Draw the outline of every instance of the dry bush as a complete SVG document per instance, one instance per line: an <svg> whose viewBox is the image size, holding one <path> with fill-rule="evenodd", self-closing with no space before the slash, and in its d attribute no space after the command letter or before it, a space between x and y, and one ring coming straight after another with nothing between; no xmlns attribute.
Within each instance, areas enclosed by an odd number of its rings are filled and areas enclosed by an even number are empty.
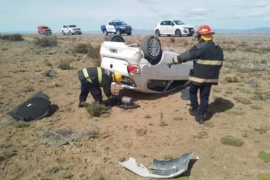
<svg viewBox="0 0 270 180"><path fill-rule="evenodd" d="M225 82L230 83L239 83L240 82L240 78L237 76L229 76L225 77Z"/></svg>
<svg viewBox="0 0 270 180"><path fill-rule="evenodd" d="M4 40L13 41L23 41L24 40L21 34L9 34L1 35L0 33L0 39Z"/></svg>
<svg viewBox="0 0 270 180"><path fill-rule="evenodd" d="M77 53L86 54L88 52L89 46L89 45L81 43L77 44L74 48L74 51L72 52Z"/></svg>
<svg viewBox="0 0 270 180"><path fill-rule="evenodd" d="M40 47L50 47L57 46L58 43L57 38L56 36L43 36L42 38L36 37L34 39L34 43Z"/></svg>
<svg viewBox="0 0 270 180"><path fill-rule="evenodd" d="M222 144L227 145L238 147L242 146L244 143L244 141L239 138L234 137L230 135L228 135L226 136L221 138L220 141Z"/></svg>
<svg viewBox="0 0 270 180"><path fill-rule="evenodd" d="M100 56L100 46L92 47L94 46L89 46L88 53L87 51L87 56L90 58L94 58L92 59L96 58L99 58Z"/></svg>
<svg viewBox="0 0 270 180"><path fill-rule="evenodd" d="M58 68L60 68L62 70L66 70L70 69L70 60L66 59L64 60L60 60L59 65L58 63Z"/></svg>
<svg viewBox="0 0 270 180"><path fill-rule="evenodd" d="M242 104L252 104L252 101L249 99L237 96L235 97L233 97L233 99Z"/></svg>
<svg viewBox="0 0 270 180"><path fill-rule="evenodd" d="M103 113L107 112L105 111L106 107L102 104L100 104L96 102L92 102L94 103L89 104L88 103L85 107L87 111L90 115L96 117L100 117Z"/></svg>

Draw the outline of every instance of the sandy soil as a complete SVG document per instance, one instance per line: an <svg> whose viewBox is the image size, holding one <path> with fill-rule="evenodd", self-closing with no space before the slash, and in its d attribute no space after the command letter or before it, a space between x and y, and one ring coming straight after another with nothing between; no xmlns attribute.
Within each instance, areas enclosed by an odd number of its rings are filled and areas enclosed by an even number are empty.
<svg viewBox="0 0 270 180"><path fill-rule="evenodd" d="M24 35L24 41L14 42L0 40L0 93L0 178L5 180L14 179L28 180L33 179L63 179L126 180L145 179L123 168L119 163L132 157L147 167L156 159L160 160L180 157L183 153L194 152L187 171L177 179L201 180L218 179L236 179L255 180L260 173L270 173L270 164L257 157L260 152L270 153L270 122L268 116L270 112L270 72L269 51L262 53L224 50L226 61L221 73L220 84L212 88L209 111L213 114L203 125L199 125L188 112L189 101L182 99L180 92L161 95L148 94L112 87L113 92L133 97L140 108L127 110L116 107L111 108L109 115L102 117L91 117L85 108L77 108L80 84L77 77L77 71L92 64L93 60L83 55L73 54L72 49L77 43L89 43L97 45L104 40L103 36L58 36L58 47L41 48L35 45L33 40L36 35ZM37 121L28 122L26 126L22 126L7 113L15 107L30 98L40 90L48 96L53 106L57 107L52 115ZM61 129L67 129L78 132L96 130L97 136L85 136L61 146L42 145L40 137L45 131L56 131ZM188 45L183 47L180 40L172 44L169 37L162 37L161 41L165 48L181 52L196 43L190 38L183 38ZM233 46L242 43L247 38L240 36L230 37L217 35L217 41L220 45ZM221 139L229 135L241 139L245 143L239 147L221 144ZM60 60L71 59L71 70L62 70L57 67ZM244 72L239 69L243 66L251 68L259 65L266 60L265 70L252 70ZM266 43L266 37L254 36L253 42L262 44ZM52 78L44 75L51 68L56 72L56 76ZM257 91L261 93L267 98L257 99L253 98ZM140 36L127 37L133 42L137 42ZM230 77L238 78L239 81L229 82ZM50 62L53 66L47 66L45 62ZM88 103L92 102L92 98L88 97Z"/></svg>

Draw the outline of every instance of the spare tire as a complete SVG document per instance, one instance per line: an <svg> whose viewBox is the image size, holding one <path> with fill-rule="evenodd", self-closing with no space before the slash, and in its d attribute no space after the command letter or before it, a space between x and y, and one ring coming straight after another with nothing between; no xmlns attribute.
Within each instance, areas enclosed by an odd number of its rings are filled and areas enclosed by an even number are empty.
<svg viewBox="0 0 270 180"><path fill-rule="evenodd" d="M120 42L125 42L123 37L120 35L109 35L107 39L107 41Z"/></svg>
<svg viewBox="0 0 270 180"><path fill-rule="evenodd" d="M143 51L144 55L144 57L147 61L153 65L157 64L161 59L162 53L161 45L159 40L156 36L150 35L145 37L144 37L142 41L140 46L142 51Z"/></svg>

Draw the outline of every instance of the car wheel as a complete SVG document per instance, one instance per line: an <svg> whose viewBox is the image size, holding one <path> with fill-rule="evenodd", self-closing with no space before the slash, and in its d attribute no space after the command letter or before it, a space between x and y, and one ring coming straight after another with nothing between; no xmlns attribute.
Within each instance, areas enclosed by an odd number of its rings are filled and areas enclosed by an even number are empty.
<svg viewBox="0 0 270 180"><path fill-rule="evenodd" d="M157 64L161 59L162 53L161 45L159 39L155 36L150 35L145 37L144 37L142 41L140 46L142 51L143 51L145 59L147 59L149 63L151 63L153 65Z"/></svg>
<svg viewBox="0 0 270 180"><path fill-rule="evenodd" d="M131 35L131 31L130 33L127 33L127 35Z"/></svg>
<svg viewBox="0 0 270 180"><path fill-rule="evenodd" d="M64 31L62 31L62 34L65 35Z"/></svg>
<svg viewBox="0 0 270 180"><path fill-rule="evenodd" d="M108 35L107 41L120 42L125 42L123 37L120 35L110 35L109 37Z"/></svg>
<svg viewBox="0 0 270 180"><path fill-rule="evenodd" d="M117 35L121 35L121 31L119 30L117 30L116 33Z"/></svg>
<svg viewBox="0 0 270 180"><path fill-rule="evenodd" d="M107 30L104 30L104 33L107 37L108 33Z"/></svg>
<svg viewBox="0 0 270 180"><path fill-rule="evenodd" d="M181 37L181 32L178 28L175 32L175 36L177 37Z"/></svg>
<svg viewBox="0 0 270 180"><path fill-rule="evenodd" d="M160 37L160 31L158 30L156 30L155 33L156 36Z"/></svg>

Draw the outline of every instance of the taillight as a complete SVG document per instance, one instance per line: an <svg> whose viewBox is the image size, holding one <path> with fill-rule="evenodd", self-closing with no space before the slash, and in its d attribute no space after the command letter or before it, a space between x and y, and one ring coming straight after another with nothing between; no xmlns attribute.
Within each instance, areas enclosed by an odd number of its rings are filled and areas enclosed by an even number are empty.
<svg viewBox="0 0 270 180"><path fill-rule="evenodd" d="M128 72L130 73L134 73L138 74L141 73L141 70L139 65L131 64L130 63L127 67Z"/></svg>

